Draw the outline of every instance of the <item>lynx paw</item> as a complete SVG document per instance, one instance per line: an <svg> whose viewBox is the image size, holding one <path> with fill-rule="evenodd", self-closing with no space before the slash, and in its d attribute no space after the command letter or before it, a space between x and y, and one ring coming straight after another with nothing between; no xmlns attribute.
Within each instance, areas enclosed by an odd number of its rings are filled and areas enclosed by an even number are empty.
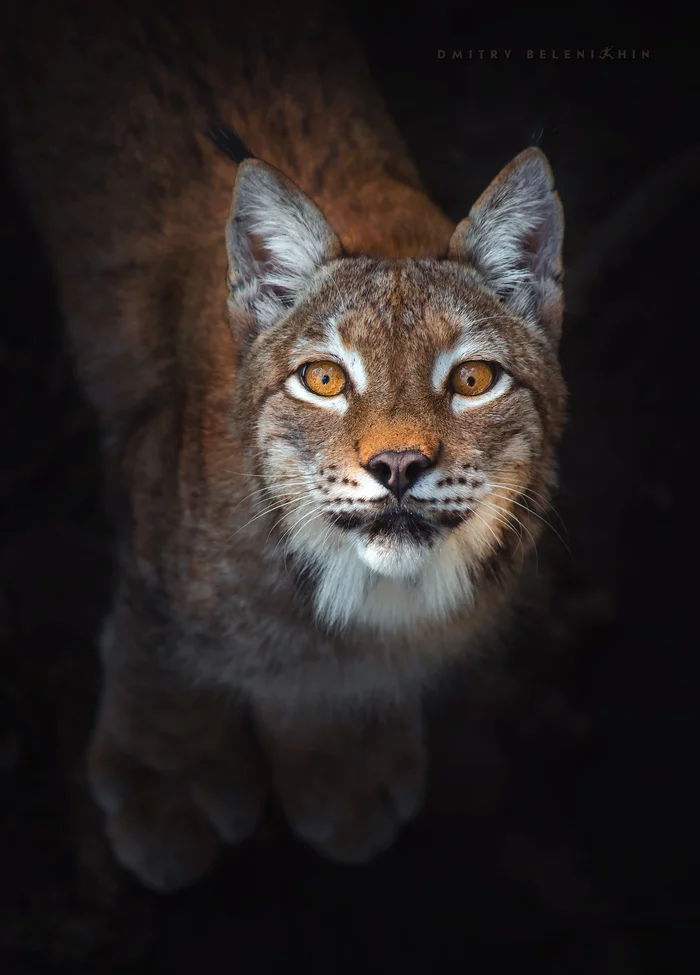
<svg viewBox="0 0 700 975"><path fill-rule="evenodd" d="M263 790L249 778L247 782L237 781L237 769L211 762L180 772L157 771L135 760L107 737L98 735L89 753L89 776L93 796L107 816L106 832L117 860L140 879L145 885L162 892L173 891L194 883L204 875L217 859L222 842L239 843L254 831L262 808Z"/></svg>
<svg viewBox="0 0 700 975"><path fill-rule="evenodd" d="M323 855L340 863L365 863L392 845L403 824L414 817L422 805L425 777L425 755L419 733L412 730L403 734L377 732L349 742L324 743L322 738L307 748L275 748L273 752L276 791L293 831Z"/></svg>

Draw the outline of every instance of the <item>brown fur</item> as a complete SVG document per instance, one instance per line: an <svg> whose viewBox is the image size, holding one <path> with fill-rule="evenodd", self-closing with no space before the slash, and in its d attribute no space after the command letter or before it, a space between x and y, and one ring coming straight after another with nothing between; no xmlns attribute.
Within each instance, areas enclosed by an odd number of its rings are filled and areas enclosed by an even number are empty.
<svg viewBox="0 0 700 975"><path fill-rule="evenodd" d="M90 759L91 781L117 857L146 883L165 890L193 881L214 861L220 840L236 842L253 829L270 785L298 833L330 857L361 861L383 848L420 805L424 771L420 695L444 665L459 654L481 651L497 638L541 523L534 497L545 506L554 480L554 452L563 421L565 395L556 356L562 297L549 276L537 308L541 331L533 331L507 293L500 296L484 268L470 269L477 215L454 227L427 197L348 37L327 10L313 5L289 15L256 2L256 15L183 0L167 13L124 0L96 5L75 1L60 14L27 1L13 5L5 27L6 115L18 168L51 253L79 375L100 419L120 535L120 582L103 641L104 687ZM439 466L440 511L461 509L454 536L469 555L467 575L475 598L441 617L395 628L325 625L313 609L320 585L312 558L284 546L297 468L321 499L343 489L346 518L377 504L353 494L370 459L381 450L418 450ZM308 193L329 223L322 235L326 273L275 327L257 331L253 315L235 295L242 274L238 259L227 260L224 227L235 247L246 172ZM462 334L464 309L499 350L515 384L509 395L463 419L431 385L432 362ZM350 397L343 417L297 399L286 390L298 341L323 343L325 323L337 309L340 340L359 354L369 378L367 393ZM202 137L213 115L232 125L254 152L285 175L243 164L230 210L235 168ZM489 470L512 485L481 515L497 546L456 496ZM479 203L496 200L509 174L544 166L532 153L504 173ZM517 532L503 527L516 514L523 525ZM525 443L529 459L508 452ZM351 296L350 307L337 308L338 296Z"/></svg>

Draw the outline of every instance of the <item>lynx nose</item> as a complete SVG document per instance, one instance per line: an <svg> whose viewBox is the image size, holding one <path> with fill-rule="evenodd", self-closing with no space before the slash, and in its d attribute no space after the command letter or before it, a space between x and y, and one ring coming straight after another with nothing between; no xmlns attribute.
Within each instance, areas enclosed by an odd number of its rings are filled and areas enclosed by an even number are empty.
<svg viewBox="0 0 700 975"><path fill-rule="evenodd" d="M380 483L391 491L399 502L404 493L417 481L422 472L434 466L434 461L424 454L417 451L383 451L372 456L367 464L367 468Z"/></svg>

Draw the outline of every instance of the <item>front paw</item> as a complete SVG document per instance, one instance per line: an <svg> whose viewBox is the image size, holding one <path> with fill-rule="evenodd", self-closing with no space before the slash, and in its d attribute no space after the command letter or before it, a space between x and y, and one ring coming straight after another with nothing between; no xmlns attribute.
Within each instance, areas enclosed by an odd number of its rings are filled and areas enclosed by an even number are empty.
<svg viewBox="0 0 700 975"><path fill-rule="evenodd" d="M413 818L421 807L424 793L426 761L419 716L414 715L371 722L361 727L348 726L299 731L294 728L267 738L268 753L272 764L276 794L295 833L328 859L345 863L365 863L391 846L403 824Z"/></svg>
<svg viewBox="0 0 700 975"><path fill-rule="evenodd" d="M253 832L260 817L264 796L261 781L252 768L230 761L206 761L178 770L160 771L135 758L106 733L98 731L89 752L89 778L93 796L106 814L106 832L116 859L147 886L162 892L174 891L196 882L208 871L218 857L222 843L239 843Z"/></svg>

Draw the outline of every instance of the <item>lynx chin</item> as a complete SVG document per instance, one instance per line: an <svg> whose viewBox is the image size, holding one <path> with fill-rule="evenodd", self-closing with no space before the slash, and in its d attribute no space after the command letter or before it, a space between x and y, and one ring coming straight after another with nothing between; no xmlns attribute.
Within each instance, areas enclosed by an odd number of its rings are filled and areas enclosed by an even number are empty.
<svg viewBox="0 0 700 975"><path fill-rule="evenodd" d="M549 164L539 148L527 148L508 163L456 224L429 199L348 32L323 5L310 4L308 18L268 9L265 0L235 18L212 6L208 20L187 0L161 21L127 0L106 0L108 10L77 0L59 14L28 1L14 4L4 29L5 112L17 164L54 265L76 369L100 423L109 493L119 537L117 586L101 639L102 691L89 753L89 781L117 859L152 888L169 891L193 882L215 861L222 843L238 843L254 831L269 794L276 798L296 834L330 859L362 863L387 848L422 805L426 761L422 716L424 694L452 663L497 648L522 600L556 481L555 451L564 423L566 393L557 356L562 316L562 210ZM235 167L202 136L213 108L256 154ZM264 41L251 62L245 41L260 15Z"/></svg>

